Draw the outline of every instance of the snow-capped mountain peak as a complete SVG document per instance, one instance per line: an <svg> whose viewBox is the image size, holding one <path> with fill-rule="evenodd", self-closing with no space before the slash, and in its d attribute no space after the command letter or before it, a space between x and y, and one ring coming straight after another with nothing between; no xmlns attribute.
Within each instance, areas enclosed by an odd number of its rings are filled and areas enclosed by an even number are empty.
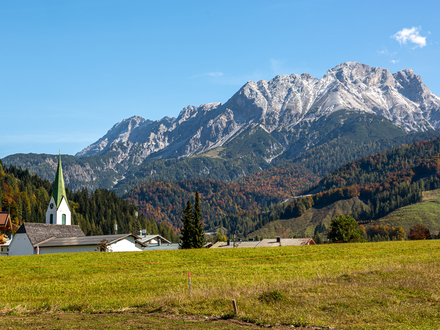
<svg viewBox="0 0 440 330"><path fill-rule="evenodd" d="M177 119L166 117L158 121L145 120L141 117L136 116L123 120L108 131L106 135L77 154L77 157L102 154L110 150L119 151L118 163L126 161L140 163L149 158L173 158L195 155L223 145L247 128L259 126L278 140L286 149L291 142L289 136L293 136L304 123L310 123L339 110L349 110L380 115L388 119L407 132L421 131L440 128L440 98L433 94L417 75L410 68L392 74L389 70L370 66L356 62L345 62L331 69L319 80L306 73L277 76L269 81L261 80L257 82L249 81L232 96L225 104L213 103L198 106L188 106L182 109Z"/></svg>

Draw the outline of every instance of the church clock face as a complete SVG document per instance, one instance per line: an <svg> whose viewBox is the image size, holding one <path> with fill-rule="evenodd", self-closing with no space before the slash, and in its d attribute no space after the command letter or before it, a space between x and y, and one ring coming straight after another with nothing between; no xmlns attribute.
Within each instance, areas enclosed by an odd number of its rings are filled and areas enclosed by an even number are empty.
<svg viewBox="0 0 440 330"><path fill-rule="evenodd" d="M52 203L50 203L50 209L53 209L54 208L54 204Z"/></svg>

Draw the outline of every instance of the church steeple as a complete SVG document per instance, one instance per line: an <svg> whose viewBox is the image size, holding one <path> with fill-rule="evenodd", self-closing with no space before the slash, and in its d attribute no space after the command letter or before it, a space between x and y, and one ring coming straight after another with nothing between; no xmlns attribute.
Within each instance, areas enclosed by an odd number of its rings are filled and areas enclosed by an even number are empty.
<svg viewBox="0 0 440 330"><path fill-rule="evenodd" d="M63 196L67 203L67 197L66 195L64 182L63 175L61 160L61 154L59 154L59 158L57 170L55 178L53 185L53 198L57 209L58 209L63 198Z"/></svg>
<svg viewBox="0 0 440 330"><path fill-rule="evenodd" d="M63 176L62 166L61 161L61 152L59 155L58 165L54 182L53 183L53 191L46 214L46 224L63 225L71 225L71 214L67 198Z"/></svg>

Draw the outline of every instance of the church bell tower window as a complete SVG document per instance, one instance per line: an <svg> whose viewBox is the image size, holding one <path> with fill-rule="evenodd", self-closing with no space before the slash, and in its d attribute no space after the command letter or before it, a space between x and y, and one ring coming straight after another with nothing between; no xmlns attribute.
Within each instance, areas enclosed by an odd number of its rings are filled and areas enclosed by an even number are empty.
<svg viewBox="0 0 440 330"><path fill-rule="evenodd" d="M66 225L66 214L62 214L62 225Z"/></svg>
<svg viewBox="0 0 440 330"><path fill-rule="evenodd" d="M50 224L53 224L53 214L50 214Z"/></svg>

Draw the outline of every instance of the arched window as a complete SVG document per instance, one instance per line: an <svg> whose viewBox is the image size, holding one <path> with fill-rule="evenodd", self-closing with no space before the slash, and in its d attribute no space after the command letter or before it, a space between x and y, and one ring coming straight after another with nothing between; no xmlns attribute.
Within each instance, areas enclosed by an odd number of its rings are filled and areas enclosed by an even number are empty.
<svg viewBox="0 0 440 330"><path fill-rule="evenodd" d="M50 224L53 224L53 214L50 214Z"/></svg>
<svg viewBox="0 0 440 330"><path fill-rule="evenodd" d="M66 214L62 214L62 225L66 225Z"/></svg>

